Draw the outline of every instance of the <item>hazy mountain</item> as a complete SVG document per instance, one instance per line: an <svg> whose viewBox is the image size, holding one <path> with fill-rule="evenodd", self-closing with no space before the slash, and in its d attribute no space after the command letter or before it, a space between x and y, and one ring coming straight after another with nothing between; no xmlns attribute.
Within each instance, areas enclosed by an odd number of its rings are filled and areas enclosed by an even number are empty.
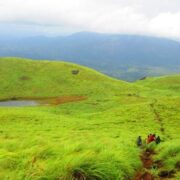
<svg viewBox="0 0 180 180"><path fill-rule="evenodd" d="M92 67L105 73L113 76L127 80L134 80L149 75L156 75L174 73L180 72L180 43L169 39L134 35L116 35L93 33L83 32L64 37L48 37L42 36L23 38L7 38L9 37L0 38L0 56L16 56L37 59L49 59L70 61L73 62Z"/></svg>

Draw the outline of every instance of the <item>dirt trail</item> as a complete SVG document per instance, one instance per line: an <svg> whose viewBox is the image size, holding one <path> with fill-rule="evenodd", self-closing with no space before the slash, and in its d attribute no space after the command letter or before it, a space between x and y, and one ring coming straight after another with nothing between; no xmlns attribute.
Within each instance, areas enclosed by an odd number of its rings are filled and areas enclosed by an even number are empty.
<svg viewBox="0 0 180 180"><path fill-rule="evenodd" d="M152 155L153 157L154 153L152 150L145 150L145 152L144 150L140 156L141 161L143 165L143 168L137 172L134 178L134 180L153 180L155 179L151 173L149 171L153 166L153 160Z"/></svg>
<svg viewBox="0 0 180 180"><path fill-rule="evenodd" d="M155 153L151 150L146 150L146 152L145 150L141 156L140 155L141 159L142 163L143 163L143 167L147 169L151 169L153 165L153 161L152 157L154 154Z"/></svg>
<svg viewBox="0 0 180 180"><path fill-rule="evenodd" d="M158 163L153 161L153 155L155 155L155 152L153 150L147 149L145 150L143 150L140 156L141 161L143 165L142 169L137 172L134 178L134 180L154 180L158 178L153 176L150 171L153 167L159 168ZM165 135L164 126L164 125L160 116L160 115L156 109L155 106L157 102L156 98L150 105L151 111L152 111L154 115L154 119L160 126L160 130L163 136ZM157 179L165 179L161 177Z"/></svg>
<svg viewBox="0 0 180 180"><path fill-rule="evenodd" d="M157 121L160 126L160 130L163 135L165 135L164 126L163 122L158 112L155 107L155 106L157 102L156 98L153 103L150 104L150 107L154 115L155 120Z"/></svg>

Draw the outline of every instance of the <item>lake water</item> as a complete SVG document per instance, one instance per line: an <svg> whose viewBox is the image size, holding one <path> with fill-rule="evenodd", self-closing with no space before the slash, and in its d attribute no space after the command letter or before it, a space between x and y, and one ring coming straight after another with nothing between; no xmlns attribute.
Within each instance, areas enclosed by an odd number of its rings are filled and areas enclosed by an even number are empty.
<svg viewBox="0 0 180 180"><path fill-rule="evenodd" d="M31 100L11 100L7 101L0 101L0 106L6 107L4 106L9 107L16 107L31 106L35 106L39 105L39 103L35 101Z"/></svg>

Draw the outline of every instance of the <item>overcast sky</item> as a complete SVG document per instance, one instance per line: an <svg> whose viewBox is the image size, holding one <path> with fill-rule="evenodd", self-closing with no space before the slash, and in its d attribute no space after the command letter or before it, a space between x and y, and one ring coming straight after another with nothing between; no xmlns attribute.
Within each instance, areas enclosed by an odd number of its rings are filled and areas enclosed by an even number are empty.
<svg viewBox="0 0 180 180"><path fill-rule="evenodd" d="M0 0L0 34L30 34L59 35L82 31L88 31L108 33L135 34L152 35L176 38L180 38L180 0Z"/></svg>

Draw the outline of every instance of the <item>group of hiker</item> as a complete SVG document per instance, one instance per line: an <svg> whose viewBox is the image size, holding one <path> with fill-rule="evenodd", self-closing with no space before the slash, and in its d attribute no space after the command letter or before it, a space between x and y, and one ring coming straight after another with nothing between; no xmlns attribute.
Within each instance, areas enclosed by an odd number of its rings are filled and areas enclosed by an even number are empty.
<svg viewBox="0 0 180 180"><path fill-rule="evenodd" d="M159 144L161 141L160 136L155 137L157 136L154 134L149 134L145 140L146 145L147 144L151 144L149 143L154 142L157 144ZM138 136L137 140L136 144L137 142L137 146L139 146L143 145L143 142L141 136Z"/></svg>

